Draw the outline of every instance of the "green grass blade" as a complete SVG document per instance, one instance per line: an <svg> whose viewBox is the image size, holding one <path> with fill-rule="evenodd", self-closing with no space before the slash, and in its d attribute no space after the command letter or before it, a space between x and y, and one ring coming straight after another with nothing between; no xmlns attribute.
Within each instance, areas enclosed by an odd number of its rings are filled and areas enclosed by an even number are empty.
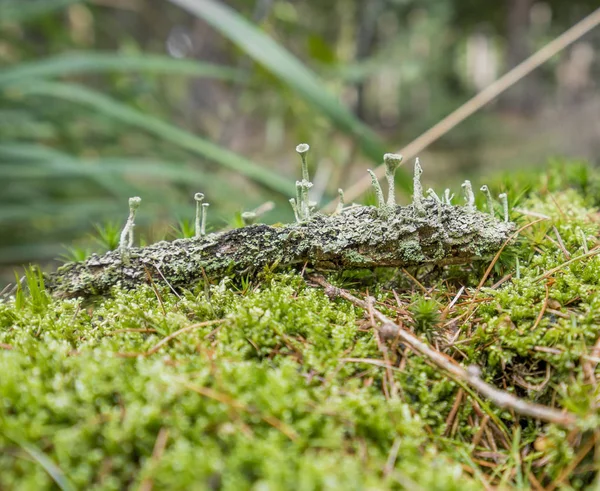
<svg viewBox="0 0 600 491"><path fill-rule="evenodd" d="M288 196L292 196L295 188L292 182L265 168L237 154L150 115L145 114L109 97L77 85L55 82L40 82L11 87L11 90L17 90L25 96L38 96L59 98L74 103L82 104L116 120L143 129L156 136L194 153L217 163L226 168L239 173L272 190Z"/></svg>
<svg viewBox="0 0 600 491"><path fill-rule="evenodd" d="M117 213L124 208L126 212L126 202L124 207L119 201L104 199L96 199L75 203L70 202L62 203L58 203L40 199L38 203L29 203L24 205L14 204L10 206L4 206L0 207L0 223L12 222L24 222L33 218L51 220L59 220L65 223L70 223L81 220L89 222L106 214Z"/></svg>
<svg viewBox="0 0 600 491"><path fill-rule="evenodd" d="M163 184L167 183L188 185L192 183L197 183L197 187L200 191L208 182L213 195L227 196L231 191L231 183L227 181L221 176L179 163L141 159L119 158L78 159L60 156L43 160L37 160L29 159L26 164L20 159L14 158L10 160L3 158L10 155L6 150L4 145L0 144L0 158L6 161L0 165L0 178L16 180L33 179L66 179L76 177L87 177L100 179L99 183L106 187L109 183L112 193L121 196L128 196L133 194L135 188L128 186L121 189L116 186L122 183L122 179L132 178L157 181ZM30 155L36 155L34 150Z"/></svg>
<svg viewBox="0 0 600 491"><path fill-rule="evenodd" d="M168 0L172 3L201 18L219 31L242 50L292 88L304 99L333 121L335 125L345 132L357 137L365 154L376 162L380 162L385 150L378 138L369 128L360 121L331 94L317 76L293 55L258 28L224 3L211 0Z"/></svg>
<svg viewBox="0 0 600 491"><path fill-rule="evenodd" d="M25 82L43 77L57 77L66 75L111 72L140 72L163 73L171 76L175 74L226 80L240 80L241 72L233 68L192 60L176 59L165 56L148 54L136 55L116 53L77 52L70 54L62 55L41 60L20 63L14 67L6 68L0 74L0 86L21 81Z"/></svg>
<svg viewBox="0 0 600 491"><path fill-rule="evenodd" d="M61 177L77 175L89 177L115 197L131 194L133 187L120 180L116 181L111 177L102 172L86 172L86 168L81 160L63 153L55 149L41 145L18 143L0 143L0 177L18 179L37 177ZM43 168L36 164L43 163Z"/></svg>
<svg viewBox="0 0 600 491"><path fill-rule="evenodd" d="M0 25L4 24L24 22L31 20L36 17L42 16L50 13L54 11L62 9L76 3L80 3L84 0L2 0L0 3Z"/></svg>
<svg viewBox="0 0 600 491"><path fill-rule="evenodd" d="M9 438L15 442L19 447L44 469L62 491L76 491L74 486L60 468L48 457L34 446L18 437L4 434Z"/></svg>

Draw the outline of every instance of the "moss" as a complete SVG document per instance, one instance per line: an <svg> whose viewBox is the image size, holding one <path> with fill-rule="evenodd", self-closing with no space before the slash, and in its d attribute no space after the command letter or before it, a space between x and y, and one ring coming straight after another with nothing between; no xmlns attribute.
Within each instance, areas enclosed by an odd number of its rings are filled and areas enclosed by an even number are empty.
<svg viewBox="0 0 600 491"><path fill-rule="evenodd" d="M564 475L570 488L583 489L597 480L597 462L589 450L598 426L598 389L589 378L589 368L598 375L592 351L600 335L600 254L564 264L567 260L553 226L571 259L585 254L580 231L588 238L587 251L596 246L600 230L589 196L581 189L564 191L551 173L552 186L524 194L518 208L551 217L521 232L521 239L504 252L481 290L476 288L489 263L434 268L408 268L413 278L387 271L331 272L328 280L361 296L368 292L386 314L465 366L476 363L487 381L528 400L564 408L581 416L581 427L573 433L489 405L392 339L384 354L393 366L391 377L380 365L384 358L366 313L342 300L332 300L296 272L268 269L260 275L237 275L216 281L200 281L175 294L167 286L143 284L131 291L114 286L110 296L88 301L51 298L35 274L28 275L29 292L22 290L0 302L0 489L55 489L55 482L41 464L46 457L76 489L133 489L149 478L157 489L414 489L446 489L525 488L538 480L544 486ZM269 229L267 233L285 233L291 247L300 243L305 227ZM469 239L456 233L457 244L470 250ZM514 212L513 217L521 226L532 219ZM361 250L356 249L352 261L365 260ZM188 275L183 259L178 259L181 274ZM340 245L353 238L336 237ZM478 431L487 417L487 431Z"/></svg>

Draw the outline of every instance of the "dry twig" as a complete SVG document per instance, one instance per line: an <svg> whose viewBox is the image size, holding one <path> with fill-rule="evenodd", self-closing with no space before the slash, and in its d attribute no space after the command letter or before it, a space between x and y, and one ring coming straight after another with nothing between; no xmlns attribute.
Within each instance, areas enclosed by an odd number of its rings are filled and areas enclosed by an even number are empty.
<svg viewBox="0 0 600 491"><path fill-rule="evenodd" d="M597 9L572 27L540 49L476 95L398 152L404 156L404 161L411 159L463 121L548 60L600 24L600 9ZM371 184L370 177L365 176L351 186L345 189L345 197L348 203L355 200L367 190ZM381 165L373 171L379 179L384 176L385 166ZM327 211L333 211L337 204L337 199L327 204L323 209Z"/></svg>
<svg viewBox="0 0 600 491"><path fill-rule="evenodd" d="M395 327L395 337L408 346L411 350L424 356L433 364L449 373L456 381L464 383L474 389L481 395L500 408L509 408L521 415L530 417L556 424L565 427L572 427L577 423L577 418L574 414L523 400L509 393L496 388L481 379L479 367L471 366L466 369L450 358L421 341L413 334L401 328L377 309L369 307L368 303L354 296L348 292L329 283L321 276L313 275L309 278L315 283L323 287L327 296L342 298L367 311L371 309L372 313L383 325L378 329L388 331Z"/></svg>
<svg viewBox="0 0 600 491"><path fill-rule="evenodd" d="M185 327L167 336L146 352L128 352L116 353L116 357L128 358L143 357L147 357L152 355L159 351L161 347L168 343L181 334L203 327L213 325L224 322L223 318L218 320L206 321Z"/></svg>
<svg viewBox="0 0 600 491"><path fill-rule="evenodd" d="M161 458L163 454L168 440L169 434L169 430L163 426L159 431L156 439L151 458L152 466L155 466ZM149 477L142 481L138 490L141 491L152 491L153 487L153 480Z"/></svg>

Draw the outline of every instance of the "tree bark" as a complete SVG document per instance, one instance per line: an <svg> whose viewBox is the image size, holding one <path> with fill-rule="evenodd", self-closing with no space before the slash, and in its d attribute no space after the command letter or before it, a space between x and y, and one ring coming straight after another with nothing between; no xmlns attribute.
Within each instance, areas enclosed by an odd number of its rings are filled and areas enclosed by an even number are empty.
<svg viewBox="0 0 600 491"><path fill-rule="evenodd" d="M198 238L159 242L148 247L109 252L101 256L93 255L84 262L66 264L48 277L47 286L58 297L85 297L108 294L113 286L132 288L151 280L159 284L167 283L174 288L189 288L205 276L220 277L231 274L250 274L272 265L285 266L308 263L321 270L370 268L383 266L398 267L427 264L457 264L489 257L499 249L514 229L514 223L500 221L490 215L477 211L469 211L466 207L445 205L428 198L422 201L423 215L411 205L405 207L381 208L358 206L347 208L341 214L329 216L317 214L305 223L280 226L255 225Z"/></svg>

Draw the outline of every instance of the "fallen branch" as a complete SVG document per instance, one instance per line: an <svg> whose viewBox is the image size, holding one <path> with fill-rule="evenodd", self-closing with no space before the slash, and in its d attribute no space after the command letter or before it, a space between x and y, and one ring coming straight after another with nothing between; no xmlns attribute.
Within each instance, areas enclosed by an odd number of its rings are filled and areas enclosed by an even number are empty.
<svg viewBox="0 0 600 491"><path fill-rule="evenodd" d="M480 369L475 366L471 366L466 369L450 358L421 341L413 334L394 323L386 316L367 302L359 299L348 292L329 283L321 275L311 275L310 280L324 288L326 294L333 298L337 297L342 298L365 310L369 311L383 324L379 329L380 334L387 339L397 339L404 343L413 351L422 355L435 365L450 374L455 380L465 383L474 389L481 395L500 408L509 408L519 414L566 427L573 427L577 422L577 418L574 414L523 400L509 393L498 389L482 380L480 374Z"/></svg>
<svg viewBox="0 0 600 491"><path fill-rule="evenodd" d="M145 247L111 251L101 256L93 255L84 262L66 264L47 278L46 285L56 296L69 298L108 294L113 286L120 285L125 288L134 288L144 283L166 283L173 289L190 287L203 278L203 273L210 277L220 277L230 274L249 274L275 264L283 266L309 264L319 270L357 269L380 267L401 267L430 264L441 265L467 263L492 256L505 242L514 229L514 223L501 221L489 215L467 207L444 204L431 198L422 198L417 205L376 207L366 206L351 207L336 215L328 216L318 214L303 222L281 226L253 225L225 232L168 242L164 241Z"/></svg>

